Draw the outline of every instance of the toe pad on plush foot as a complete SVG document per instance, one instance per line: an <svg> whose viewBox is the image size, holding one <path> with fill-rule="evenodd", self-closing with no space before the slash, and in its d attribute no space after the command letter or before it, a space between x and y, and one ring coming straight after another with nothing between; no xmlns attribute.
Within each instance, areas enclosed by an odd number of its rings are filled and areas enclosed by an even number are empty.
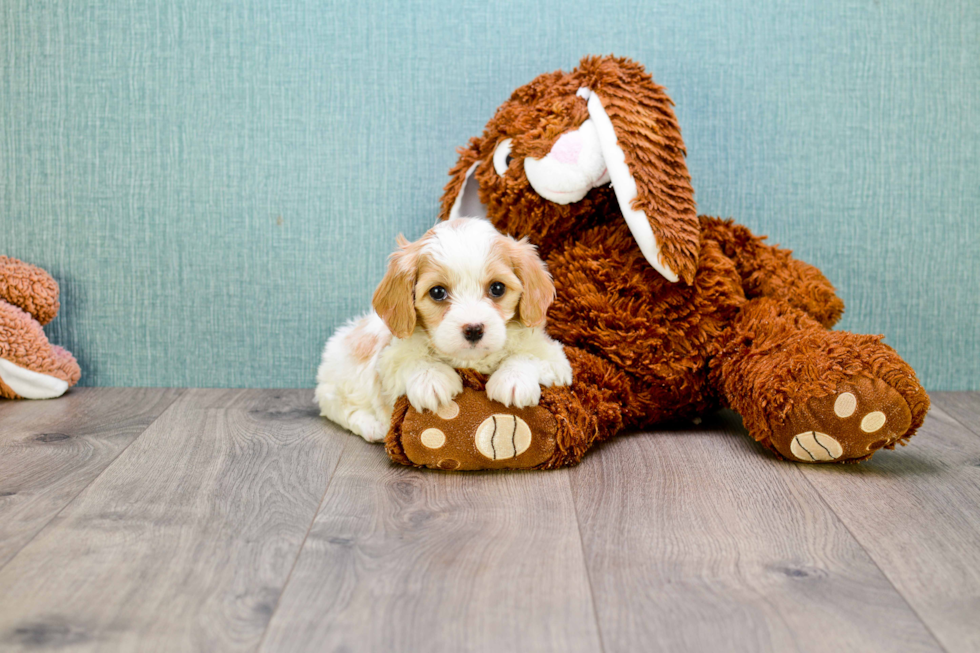
<svg viewBox="0 0 980 653"><path fill-rule="evenodd" d="M790 411L785 422L774 431L773 444L780 453L789 459L805 462L840 462L866 459L883 447L893 448L908 432L911 422L911 412L905 400L898 392L882 381L868 377L854 377L839 385L836 392L830 395L810 399L806 404Z"/></svg>

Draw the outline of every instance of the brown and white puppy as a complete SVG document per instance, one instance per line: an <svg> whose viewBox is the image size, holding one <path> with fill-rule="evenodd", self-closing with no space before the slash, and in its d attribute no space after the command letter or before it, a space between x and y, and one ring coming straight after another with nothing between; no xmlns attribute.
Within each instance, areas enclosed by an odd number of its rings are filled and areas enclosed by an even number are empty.
<svg viewBox="0 0 980 653"><path fill-rule="evenodd" d="M541 386L570 385L573 373L561 347L544 332L546 313L555 295L554 285L534 246L499 233L486 219L459 218L438 224L413 244L399 238L399 249L391 256L387 273L374 294L373 312L347 323L327 342L317 376L316 399L323 415L370 441L382 441L388 432L394 401L404 394L416 410L439 411L464 389L455 368L470 368L488 375L487 396L508 406L524 407L538 404Z"/></svg>

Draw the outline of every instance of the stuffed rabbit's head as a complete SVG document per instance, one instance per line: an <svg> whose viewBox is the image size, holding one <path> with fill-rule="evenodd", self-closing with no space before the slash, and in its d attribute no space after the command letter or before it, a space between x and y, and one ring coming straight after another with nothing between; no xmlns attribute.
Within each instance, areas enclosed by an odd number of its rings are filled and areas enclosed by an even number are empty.
<svg viewBox="0 0 980 653"><path fill-rule="evenodd" d="M500 107L479 138L474 138L461 152L443 196L441 219L485 215L500 229L518 237L527 236L546 253L554 246L579 231L614 220L624 220L647 261L668 280L692 282L697 265L700 242L699 226L680 131L669 98L639 64L620 57L586 57L574 71L545 74L515 91L509 100Z"/></svg>

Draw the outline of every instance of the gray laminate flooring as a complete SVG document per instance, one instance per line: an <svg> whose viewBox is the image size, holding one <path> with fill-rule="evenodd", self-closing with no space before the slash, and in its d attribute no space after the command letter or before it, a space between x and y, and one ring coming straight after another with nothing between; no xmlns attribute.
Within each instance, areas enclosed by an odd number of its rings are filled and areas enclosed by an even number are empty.
<svg viewBox="0 0 980 653"><path fill-rule="evenodd" d="M318 417L309 390L88 389L48 402L0 402L0 651L698 651L980 651L980 393L936 393L925 425L909 445L860 465L804 466L776 460L746 436L736 416L726 412L686 428L621 436L592 452L579 467L548 472L443 473L395 466L380 446L368 444Z"/></svg>

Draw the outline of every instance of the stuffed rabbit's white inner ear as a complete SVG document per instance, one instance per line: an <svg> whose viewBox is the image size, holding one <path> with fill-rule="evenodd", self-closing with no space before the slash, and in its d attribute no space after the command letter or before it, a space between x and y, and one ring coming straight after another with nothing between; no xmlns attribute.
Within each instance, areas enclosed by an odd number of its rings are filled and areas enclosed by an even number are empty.
<svg viewBox="0 0 980 653"><path fill-rule="evenodd" d="M476 162L466 172L465 179L459 194L456 198L451 209L448 220L453 220L462 217L472 217L487 218L486 206L479 200L479 186L474 174L480 162Z"/></svg>
<svg viewBox="0 0 980 653"><path fill-rule="evenodd" d="M670 282L677 282L679 276L661 261L660 248L645 212L633 209L632 204L637 196L637 184L625 160L625 154L618 144L616 134L611 121L606 113L598 95L586 88L581 88L576 95L587 100L590 119L594 122L603 156L618 203L625 220L639 248L650 265Z"/></svg>

